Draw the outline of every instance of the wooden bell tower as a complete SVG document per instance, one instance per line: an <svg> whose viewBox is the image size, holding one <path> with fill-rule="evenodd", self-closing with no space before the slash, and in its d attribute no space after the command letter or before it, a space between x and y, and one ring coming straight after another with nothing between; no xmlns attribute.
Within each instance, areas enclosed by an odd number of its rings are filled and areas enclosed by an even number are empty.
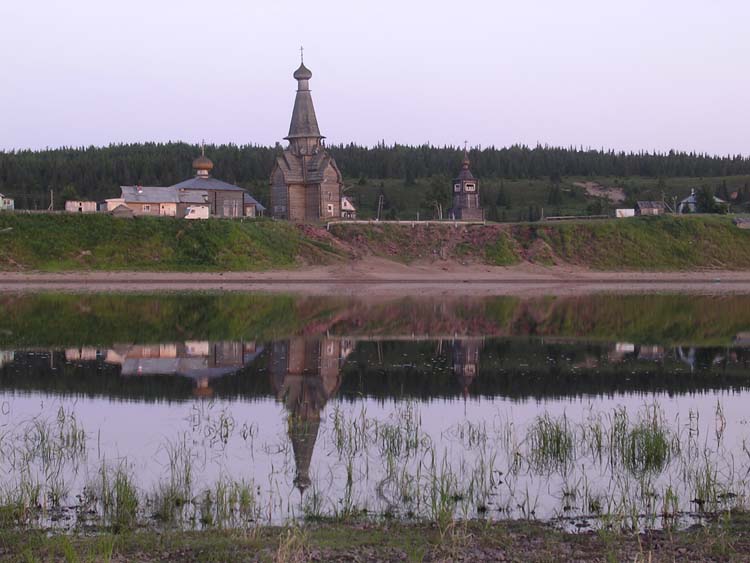
<svg viewBox="0 0 750 563"><path fill-rule="evenodd" d="M479 181L471 172L467 148L465 142L464 155L461 170L458 175L453 181L452 186L452 194L453 206L451 210L452 218L456 220L473 221L484 221L484 211L480 205L479 188Z"/></svg>

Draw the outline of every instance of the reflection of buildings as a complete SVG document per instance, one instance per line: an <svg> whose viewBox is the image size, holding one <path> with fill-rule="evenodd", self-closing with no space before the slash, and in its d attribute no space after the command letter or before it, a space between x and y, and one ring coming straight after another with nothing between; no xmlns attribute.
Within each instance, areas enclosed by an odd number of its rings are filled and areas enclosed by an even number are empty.
<svg viewBox="0 0 750 563"><path fill-rule="evenodd" d="M14 351L10 351L0 350L0 367L4 366L5 364L13 362L15 358L15 354Z"/></svg>
<svg viewBox="0 0 750 563"><path fill-rule="evenodd" d="M71 362L96 361L100 356L100 352L97 348L89 347L83 347L81 348L71 348L65 350L65 357L66 361Z"/></svg>
<svg viewBox="0 0 750 563"><path fill-rule="evenodd" d="M293 449L297 473L294 482L302 494L310 484L309 470L320 423L320 415L326 403L337 391L341 383L341 368L345 359L354 348L349 340L336 340L328 338L316 339L300 338L276 342L271 347L270 369L271 383L278 400L283 401L289 414L288 423L288 430Z"/></svg>
<svg viewBox="0 0 750 563"><path fill-rule="evenodd" d="M616 362L623 361L626 356L631 355L635 353L635 345L631 343L627 342L617 342L609 352L608 356L609 362Z"/></svg>
<svg viewBox="0 0 750 563"><path fill-rule="evenodd" d="M623 362L627 358L635 358L644 361L660 362L664 360L666 355L665 348L659 345L637 345L625 342L618 342L613 345L608 354L608 361L611 363Z"/></svg>
<svg viewBox="0 0 750 563"><path fill-rule="evenodd" d="M264 349L257 346L255 342L231 342L188 341L176 343L116 345L111 349L101 352L91 349L80 349L66 350L66 359L70 361L96 359L96 354L104 354L104 362L121 365L121 376L177 375L190 378L195 382L195 394L201 396L211 395L212 391L208 383L213 379L234 373L254 360Z"/></svg>
<svg viewBox="0 0 750 563"><path fill-rule="evenodd" d="M641 360L658 362L663 360L665 355L665 351L663 347L658 345L640 345L638 352L638 359Z"/></svg>
<svg viewBox="0 0 750 563"><path fill-rule="evenodd" d="M468 390L478 373L480 352L484 344L484 339L463 339L461 340L454 340L452 353L453 361L453 371L463 391L463 395L468 397Z"/></svg>

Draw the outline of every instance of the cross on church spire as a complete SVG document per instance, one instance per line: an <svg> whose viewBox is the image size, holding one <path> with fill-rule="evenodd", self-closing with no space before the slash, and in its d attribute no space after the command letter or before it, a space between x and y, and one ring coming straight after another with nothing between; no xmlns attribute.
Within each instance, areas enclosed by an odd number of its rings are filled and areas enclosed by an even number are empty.
<svg viewBox="0 0 750 563"><path fill-rule="evenodd" d="M304 64L304 50L303 46L300 46L300 54L301 64Z"/></svg>

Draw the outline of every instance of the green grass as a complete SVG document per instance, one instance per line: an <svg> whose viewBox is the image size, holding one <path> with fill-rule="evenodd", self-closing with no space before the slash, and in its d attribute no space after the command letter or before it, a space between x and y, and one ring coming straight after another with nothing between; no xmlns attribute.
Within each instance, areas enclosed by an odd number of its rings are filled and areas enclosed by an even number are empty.
<svg viewBox="0 0 750 563"><path fill-rule="evenodd" d="M289 268L298 264L303 256L310 262L325 262L338 254L331 246L306 238L294 225L269 220L239 221L220 220L196 221L180 221L168 218L141 217L130 220L113 218L106 215L40 215L0 214L0 269L29 269L52 271L91 269L100 270L195 271L256 271L277 268Z"/></svg>
<svg viewBox="0 0 750 563"><path fill-rule="evenodd" d="M750 232L736 228L729 218L716 216L680 217L665 216L588 222L575 222L559 224L534 224L528 227L532 235L543 239L558 257L568 263L589 267L598 270L639 270L664 271L726 269L750 269Z"/></svg>
<svg viewBox="0 0 750 563"><path fill-rule="evenodd" d="M506 266L525 261L542 265L569 264L605 271L640 271L742 270L750 268L750 231L738 229L726 216L646 217L612 220L471 225L409 223L349 224L333 225L329 233L321 226L298 227L290 223L270 220L248 221L211 220L190 222L164 218L117 219L103 215L38 215L0 214L0 269L48 271L102 270L161 271L263 271L341 262L347 255L364 257L373 255L404 263L452 260L460 262Z"/></svg>

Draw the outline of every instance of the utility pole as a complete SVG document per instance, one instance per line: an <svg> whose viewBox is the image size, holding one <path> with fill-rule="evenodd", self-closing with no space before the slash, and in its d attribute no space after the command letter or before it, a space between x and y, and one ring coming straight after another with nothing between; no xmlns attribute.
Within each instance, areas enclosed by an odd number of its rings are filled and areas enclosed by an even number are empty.
<svg viewBox="0 0 750 563"><path fill-rule="evenodd" d="M48 211L53 211L54 209L54 193L53 189L50 189L50 204L48 208Z"/></svg>
<svg viewBox="0 0 750 563"><path fill-rule="evenodd" d="M664 191L662 191L662 202L667 210L674 214L676 213L676 197L674 198L675 202L675 203L674 207L670 206L670 205L667 201L666 195Z"/></svg>
<svg viewBox="0 0 750 563"><path fill-rule="evenodd" d="M378 202L377 217L377 221L380 221L381 218L381 214L383 206L384 199L383 194L380 194Z"/></svg>

